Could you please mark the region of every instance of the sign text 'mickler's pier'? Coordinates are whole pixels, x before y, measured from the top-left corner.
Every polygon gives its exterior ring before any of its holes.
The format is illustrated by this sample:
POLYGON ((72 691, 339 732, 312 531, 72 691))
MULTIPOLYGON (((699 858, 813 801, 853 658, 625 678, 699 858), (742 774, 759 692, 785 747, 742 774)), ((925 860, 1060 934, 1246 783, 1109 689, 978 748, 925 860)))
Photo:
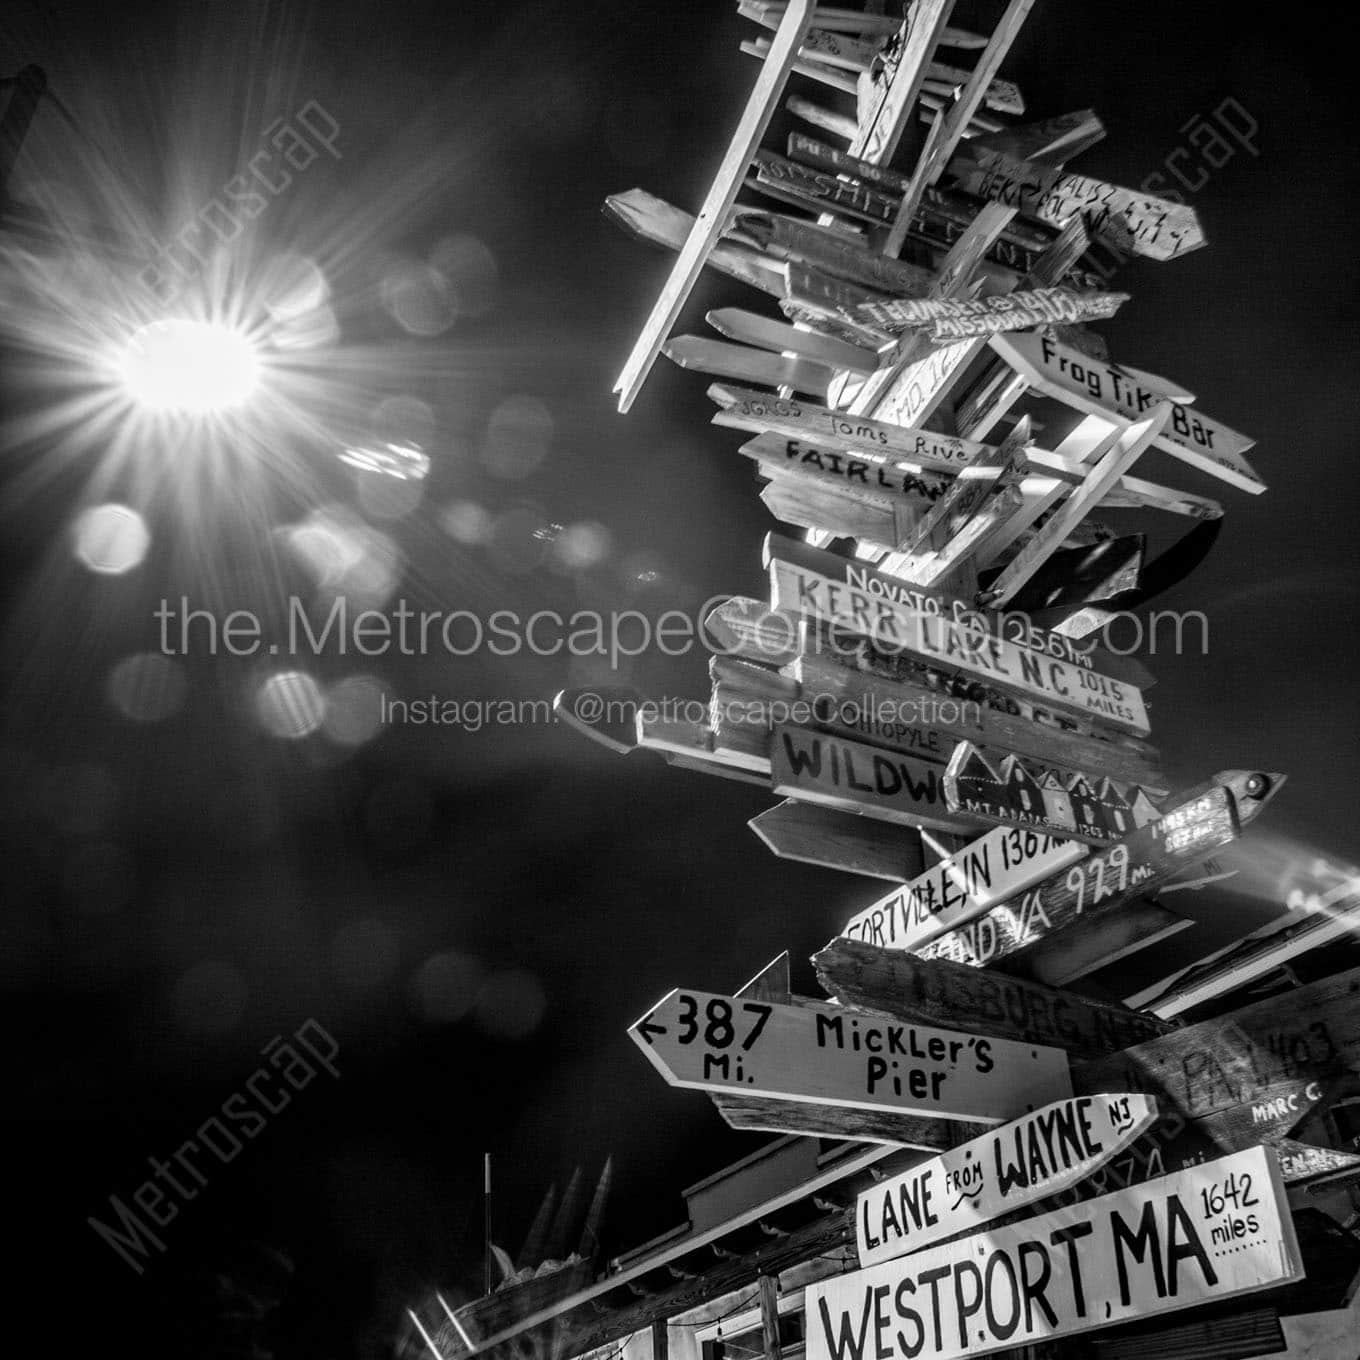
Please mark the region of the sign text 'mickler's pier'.
POLYGON ((812 1104, 941 1116, 994 1124, 1071 1094, 1066 1055, 1059 1049, 919 1025, 815 1003, 781 1004, 679 989, 669 994, 629 1030, 630 1035, 669 1084, 712 1092, 728 1092, 812 1104))

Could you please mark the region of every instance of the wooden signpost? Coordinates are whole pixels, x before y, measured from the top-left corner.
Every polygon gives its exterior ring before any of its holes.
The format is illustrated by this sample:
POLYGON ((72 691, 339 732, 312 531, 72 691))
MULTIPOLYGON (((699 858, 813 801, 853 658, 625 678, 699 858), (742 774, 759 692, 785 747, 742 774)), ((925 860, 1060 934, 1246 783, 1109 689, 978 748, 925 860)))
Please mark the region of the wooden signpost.
POLYGON ((787 1102, 850 1107, 997 1123, 1070 1094, 1066 1058, 1059 1050, 978 1038, 965 1033, 901 1023, 820 1004, 787 1005, 676 989, 630 1028, 629 1035, 670 1085, 701 1090, 762 1096, 787 1102))
POLYGON ((872 1187, 858 1197, 856 1217, 857 1244, 860 1264, 866 1267, 918 1251, 938 1241, 966 1232, 1062 1191, 1092 1173, 1133 1142, 1157 1117, 1156 1101, 1142 1094, 1074 1097, 1033 1112, 872 1187))
POLYGON ((1302 1278, 1303 1267, 1277 1162, 1269 1150, 1253 1149, 1166 1176, 1150 1183, 809 1286, 805 1293, 808 1360, 953 1360, 1244 1295, 1302 1278))

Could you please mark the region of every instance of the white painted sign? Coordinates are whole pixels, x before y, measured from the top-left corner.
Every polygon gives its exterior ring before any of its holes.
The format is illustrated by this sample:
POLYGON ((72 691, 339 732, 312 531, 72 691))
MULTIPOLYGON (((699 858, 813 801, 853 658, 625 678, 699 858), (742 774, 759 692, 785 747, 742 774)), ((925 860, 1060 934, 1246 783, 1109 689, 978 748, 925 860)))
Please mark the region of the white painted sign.
POLYGON ((1253 1148, 1073 1206, 809 1286, 806 1291, 807 1360, 957 1360, 1227 1299, 1297 1280, 1305 1274, 1277 1162, 1270 1149, 1253 1148))
POLYGON ((937 1241, 978 1227, 1072 1186, 1095 1171, 1137 1139, 1159 1117, 1155 1098, 1139 1094, 1089 1095, 1059 1102, 1024 1116, 871 1187, 857 1198, 856 1227, 860 1265, 874 1265, 921 1249, 937 1241))
POLYGON ((840 930, 843 936, 888 949, 910 951, 976 918, 998 903, 1009 900, 1040 881, 1082 859, 1089 851, 1085 844, 1018 827, 997 827, 861 911, 840 930))
MULTIPOLYGON (((877 583, 865 574, 866 589, 834 579, 774 556, 769 561, 773 608, 791 610, 871 639, 876 648, 890 655, 905 652, 928 663, 967 673, 1143 735, 1151 731, 1145 705, 1138 688, 1055 657, 1051 657, 938 614, 927 614, 867 588, 877 583)), ((903 593, 912 588, 904 582, 903 593)))
POLYGON ((1066 1055, 1063 1050, 900 1022, 827 1004, 778 1004, 679 989, 670 993, 628 1032, 669 1084, 711 1092, 724 1091, 803 1103, 910 1113, 998 1123, 1071 1094, 1066 1055))
MULTIPOLYGON (((1047 333, 995 335, 988 342, 998 355, 1035 386, 1067 404, 1094 415, 1114 415, 1124 420, 1140 420, 1168 396, 1161 387, 1152 386, 1138 373, 1098 359, 1058 342, 1047 333)), ((1189 405, 1173 402, 1168 424, 1155 440, 1157 446, 1206 472, 1256 495, 1264 491, 1266 486, 1243 455, 1256 441, 1215 421, 1189 405)))

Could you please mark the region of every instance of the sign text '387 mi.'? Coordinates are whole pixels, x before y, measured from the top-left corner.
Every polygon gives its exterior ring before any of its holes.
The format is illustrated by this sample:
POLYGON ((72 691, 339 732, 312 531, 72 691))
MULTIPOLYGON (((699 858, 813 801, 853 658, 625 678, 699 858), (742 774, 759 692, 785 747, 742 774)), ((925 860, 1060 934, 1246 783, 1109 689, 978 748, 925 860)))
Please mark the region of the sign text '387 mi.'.
POLYGON ((1066 1056, 1061 1050, 895 1021, 826 1004, 780 1004, 679 989, 670 993, 628 1031, 668 1084, 711 1092, 756 1095, 793 1102, 933 1115, 995 1124, 1071 1093, 1066 1056))
POLYGON ((1302 1278, 1304 1270, 1278 1166, 1270 1149, 1253 1148, 1086 1202, 935 1247, 809 1286, 805 1294, 808 1360, 954 1360, 1232 1298, 1302 1278))

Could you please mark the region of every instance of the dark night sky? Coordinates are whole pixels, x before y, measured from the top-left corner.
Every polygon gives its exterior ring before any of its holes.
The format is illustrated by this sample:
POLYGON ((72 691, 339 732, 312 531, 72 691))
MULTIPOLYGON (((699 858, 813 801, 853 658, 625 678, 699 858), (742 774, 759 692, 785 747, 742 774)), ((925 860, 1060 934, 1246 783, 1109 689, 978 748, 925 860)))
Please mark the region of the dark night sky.
MULTIPOLYGON (((152 494, 148 560, 125 576, 92 576, 71 559, 68 530, 99 457, 52 440, 10 454, 4 535, 6 713, 0 990, 9 1053, 3 1130, 13 1251, 9 1312, 60 1347, 134 1341, 142 1353, 215 1355, 215 1278, 283 1299, 260 1339, 283 1358, 387 1354, 406 1306, 437 1284, 462 1299, 479 1286, 481 1152, 496 1157, 495 1239, 516 1250, 547 1184, 617 1159, 605 1250, 619 1251, 679 1219, 681 1187, 755 1145, 725 1129, 700 1096, 666 1090, 625 1038, 625 1027, 673 984, 733 987, 785 947, 800 964, 876 886, 772 859, 743 824, 773 800, 753 788, 670 770, 651 756, 613 757, 555 726, 390 729, 356 749, 269 737, 251 717, 256 661, 188 656, 184 707, 161 723, 130 723, 108 700, 110 668, 156 646, 155 602, 184 592, 257 611, 298 585, 271 532, 326 502, 356 503, 355 482, 333 458, 313 452, 252 501, 230 478, 187 510, 152 494), (340 1041, 340 1080, 317 1079, 163 1231, 167 1247, 138 1277, 86 1226, 248 1079, 266 1042, 313 1017, 340 1041), (271 1286, 262 1245, 290 1259, 293 1274, 271 1286)), ((54 183, 88 202, 119 193, 164 224, 177 186, 211 194, 269 118, 317 99, 341 125, 342 160, 310 171, 256 226, 268 249, 311 253, 331 280, 344 343, 369 346, 379 393, 417 393, 436 415, 425 500, 406 518, 380 521, 405 563, 399 594, 426 608, 690 608, 718 592, 761 593, 759 540, 770 526, 732 432, 709 429, 703 379, 661 363, 629 416, 615 413, 609 388, 669 264, 600 216, 604 195, 637 185, 694 210, 755 72, 737 46, 751 32, 729 4, 558 3, 97 7, 5 5, 4 73, 36 61, 102 156, 41 110, 14 189, 54 183), (495 305, 428 338, 412 338, 384 308, 382 280, 453 233, 477 238, 496 261, 495 305), (551 416, 546 458, 514 478, 486 433, 495 410, 528 396, 551 416), (587 520, 608 530, 605 560, 572 575, 532 529, 587 520), (480 504, 496 526, 489 544, 458 544, 440 527, 450 502, 480 504)), ((1186 383, 1209 414, 1259 440, 1252 459, 1271 487, 1258 499, 1219 486, 1158 453, 1140 472, 1227 502, 1227 525, 1208 563, 1158 607, 1203 609, 1211 623, 1209 655, 1155 657, 1154 736, 1177 783, 1239 765, 1290 773, 1267 830, 1296 854, 1360 857, 1351 791, 1357 787, 1356 316, 1354 98, 1332 9, 1290 10, 1293 28, 1235 3, 1160 5, 1041 0, 1004 67, 1038 117, 1093 105, 1111 134, 1073 167, 1135 185, 1187 139, 1180 126, 1231 96, 1259 122, 1259 158, 1240 150, 1192 196, 1212 245, 1171 265, 1137 264, 1117 279, 1134 299, 1106 330, 1114 357, 1186 383)), ((437 655, 308 661, 325 682, 363 670, 403 697, 532 698, 607 675, 563 660, 437 655)), ((705 657, 649 654, 620 677, 655 695, 706 696, 705 657)), ((721 302, 765 310, 740 284, 704 279, 686 316, 721 302)), ((1193 906, 1221 923, 1244 919, 1262 903, 1224 892, 1193 906)), ((58 397, 10 371, 8 402, 27 413, 58 397)), ((959 3, 955 21, 982 28, 999 5, 959 3)), ((118 479, 97 498, 136 501, 118 479)))

